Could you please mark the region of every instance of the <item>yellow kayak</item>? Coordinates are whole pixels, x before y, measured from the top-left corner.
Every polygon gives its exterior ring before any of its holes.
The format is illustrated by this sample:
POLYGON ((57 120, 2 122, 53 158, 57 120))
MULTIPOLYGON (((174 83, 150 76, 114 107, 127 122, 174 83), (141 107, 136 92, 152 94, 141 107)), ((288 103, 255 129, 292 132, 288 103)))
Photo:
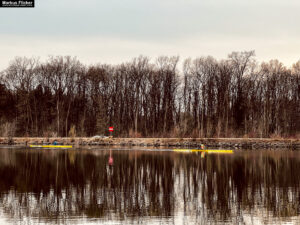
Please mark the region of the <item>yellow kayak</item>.
POLYGON ((229 154, 233 154, 233 150, 217 149, 173 149, 173 151, 178 152, 197 152, 212 153, 216 153, 229 154))
POLYGON ((72 145, 30 145, 31 148, 72 148, 72 145))

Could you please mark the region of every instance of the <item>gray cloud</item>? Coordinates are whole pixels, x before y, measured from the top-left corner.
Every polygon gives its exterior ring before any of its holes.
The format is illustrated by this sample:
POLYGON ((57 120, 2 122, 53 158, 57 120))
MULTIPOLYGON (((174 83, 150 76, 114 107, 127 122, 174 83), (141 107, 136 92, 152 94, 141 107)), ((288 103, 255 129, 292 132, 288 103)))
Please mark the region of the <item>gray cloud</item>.
POLYGON ((300 2, 295 0, 282 1, 277 0, 159 0, 75 0, 36 0, 36 7, 32 9, 10 9, 0 8, 0 62, 2 69, 13 56, 30 56, 34 55, 45 57, 50 54, 63 54, 76 55, 88 62, 116 62, 125 61, 140 54, 144 54, 153 57, 163 54, 170 55, 181 55, 182 57, 208 55, 223 58, 232 51, 250 50, 255 49, 259 60, 265 60, 277 58, 288 64, 294 62, 300 58, 300 29, 298 29, 300 2))
POLYGON ((44 0, 36 2, 36 7, 33 9, 1 9, 0 20, 1 18, 0 29, 2 34, 34 35, 47 36, 96 36, 115 37, 162 41, 196 35, 211 36, 262 36, 283 35, 287 34, 292 35, 300 35, 300 31, 296 27, 300 17, 298 12, 300 4, 295 1, 286 1, 284 5, 281 1, 252 0, 254 1, 216 0, 197 1, 191 0, 175 0, 153 1, 133 0, 120 1, 114 0, 107 1, 97 0, 79 1, 61 0, 59 1, 44 0))

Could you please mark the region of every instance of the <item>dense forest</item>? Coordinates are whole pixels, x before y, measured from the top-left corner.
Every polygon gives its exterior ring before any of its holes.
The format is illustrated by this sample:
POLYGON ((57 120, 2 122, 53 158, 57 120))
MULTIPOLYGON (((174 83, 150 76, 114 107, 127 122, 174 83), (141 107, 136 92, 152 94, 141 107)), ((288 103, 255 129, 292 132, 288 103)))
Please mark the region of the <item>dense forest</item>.
POLYGON ((179 63, 179 57, 161 57, 151 60, 147 57, 141 56, 129 62, 117 65, 97 64, 88 66, 83 64, 75 57, 65 56, 50 57, 42 62, 36 58, 17 57, 11 61, 8 67, 0 73, 0 136, 81 136, 108 135, 108 126, 114 126, 114 135, 121 137, 299 137, 300 129, 300 60, 289 69, 277 60, 272 60, 267 63, 257 63, 254 51, 230 53, 227 59, 219 60, 212 57, 205 57, 184 60, 181 67, 179 63))

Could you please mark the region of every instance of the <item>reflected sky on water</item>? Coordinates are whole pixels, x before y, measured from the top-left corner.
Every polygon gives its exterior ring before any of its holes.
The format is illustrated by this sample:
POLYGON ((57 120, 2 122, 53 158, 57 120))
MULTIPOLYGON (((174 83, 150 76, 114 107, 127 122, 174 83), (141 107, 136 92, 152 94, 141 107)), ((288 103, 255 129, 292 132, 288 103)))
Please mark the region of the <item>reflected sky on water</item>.
POLYGON ((69 150, 46 150, 14 148, 2 148, 0 150, 0 224, 136 224, 140 223, 151 224, 300 224, 299 214, 300 210, 299 202, 300 198, 300 152, 294 151, 263 150, 259 151, 237 151, 233 154, 216 154, 178 153, 170 151, 153 151, 138 149, 127 150, 93 149, 69 150))

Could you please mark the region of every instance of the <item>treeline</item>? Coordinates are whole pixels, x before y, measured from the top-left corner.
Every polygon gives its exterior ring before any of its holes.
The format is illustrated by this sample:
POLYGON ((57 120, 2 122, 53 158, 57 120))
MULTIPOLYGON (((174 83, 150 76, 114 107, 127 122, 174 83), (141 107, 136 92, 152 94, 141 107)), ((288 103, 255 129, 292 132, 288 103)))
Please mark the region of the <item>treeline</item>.
POLYGON ((233 52, 225 60, 217 60, 212 57, 204 57, 184 60, 183 69, 179 69, 179 57, 160 57, 152 62, 148 57, 141 56, 129 62, 118 65, 97 64, 88 66, 84 65, 77 59, 69 56, 50 57, 41 63, 37 58, 16 57, 0 75, 0 136, 83 136, 108 135, 108 126, 114 126, 114 135, 125 137, 236 137, 291 137, 299 135, 300 126, 300 60, 291 67, 287 68, 277 60, 259 64, 255 60, 253 51, 245 52, 233 52))

